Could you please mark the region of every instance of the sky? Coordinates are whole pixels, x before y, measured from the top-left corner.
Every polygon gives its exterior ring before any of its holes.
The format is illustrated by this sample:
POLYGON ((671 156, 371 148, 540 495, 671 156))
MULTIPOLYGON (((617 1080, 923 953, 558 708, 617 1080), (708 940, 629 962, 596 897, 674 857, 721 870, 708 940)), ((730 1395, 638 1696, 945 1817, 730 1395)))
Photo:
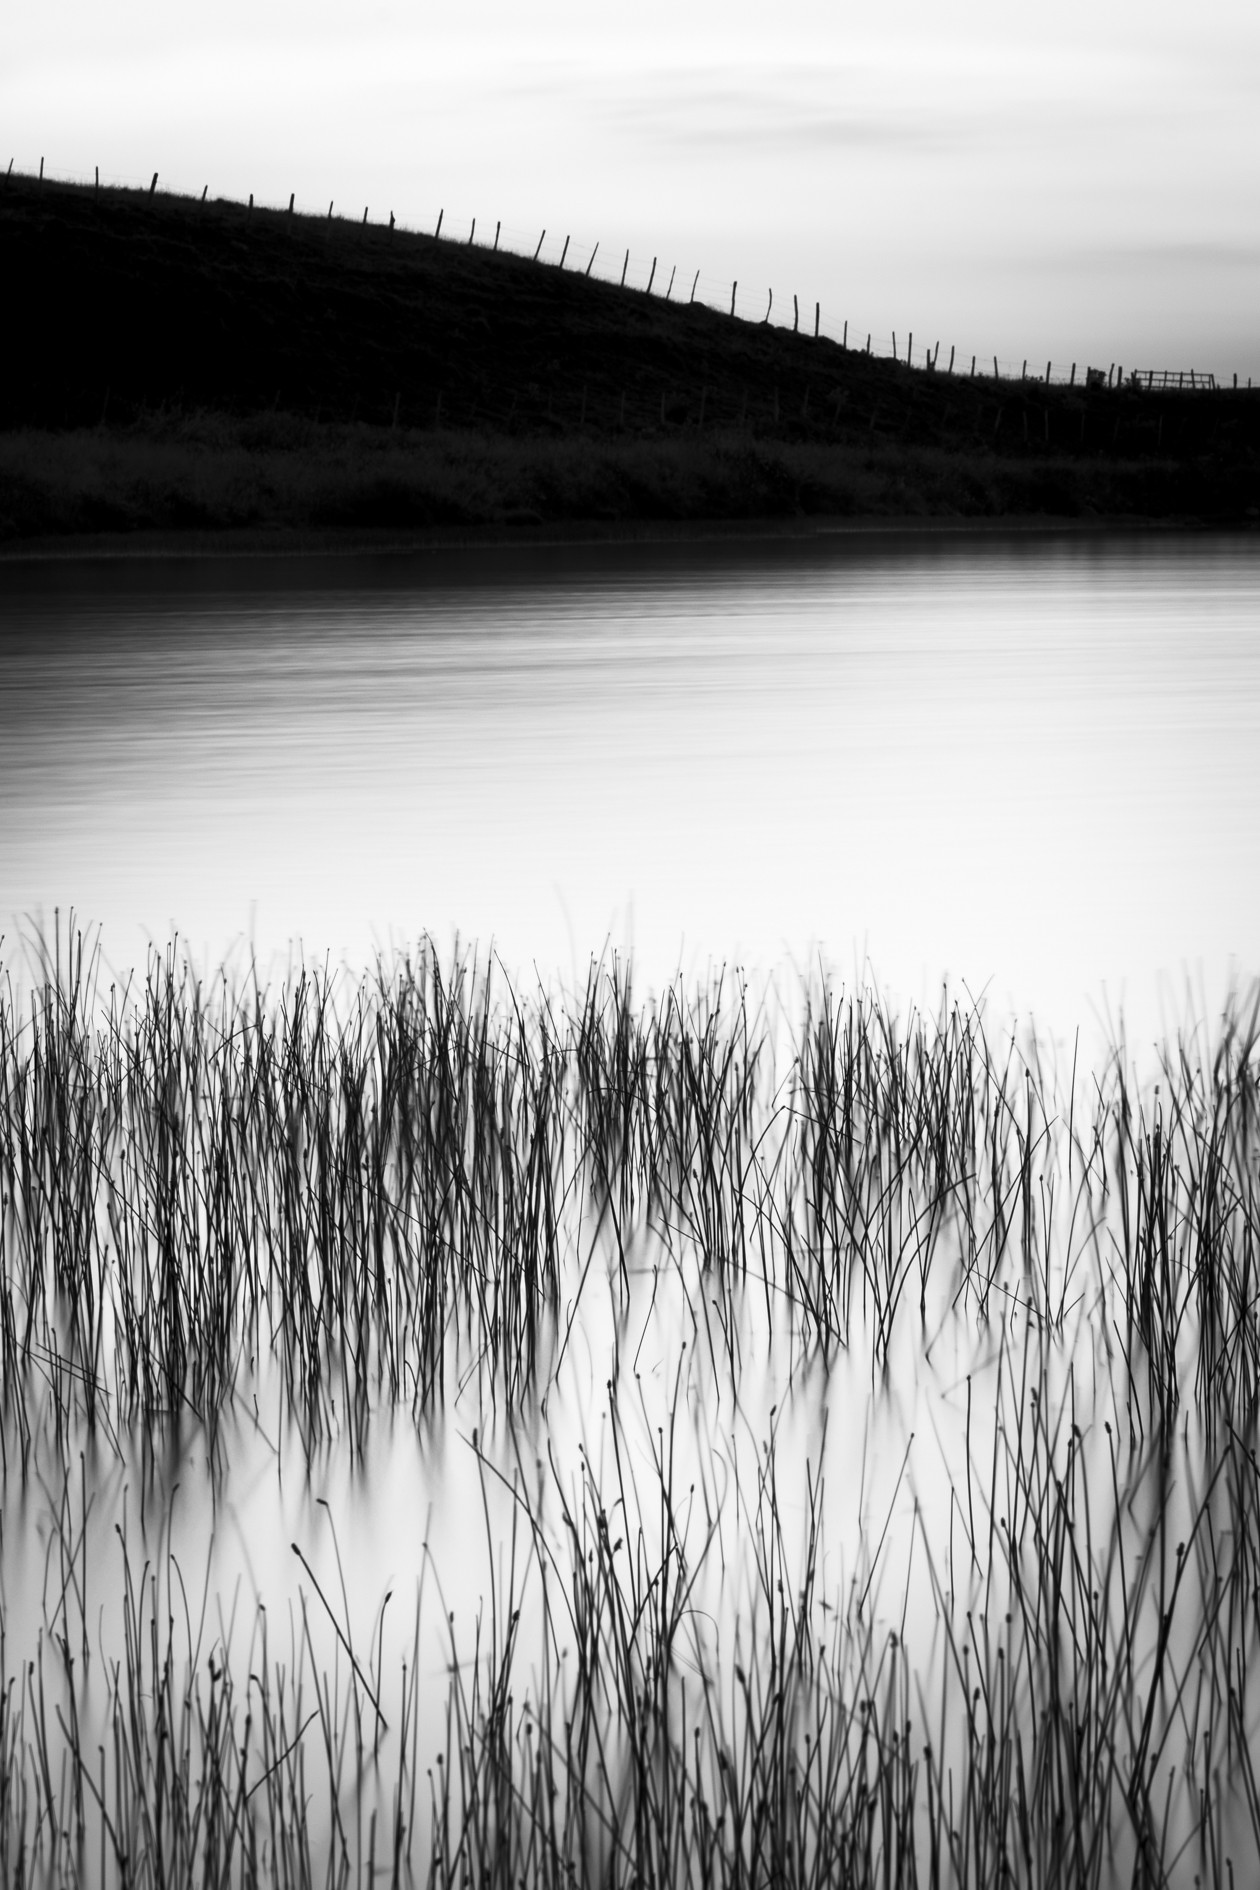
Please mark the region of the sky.
POLYGON ((232 0, 198 11, 152 0, 44 0, 40 7, 7 10, 0 116, 16 168, 147 184, 154 170, 169 187, 301 206, 427 227, 494 240, 531 252, 545 228, 544 255, 584 268, 598 242, 593 270, 644 284, 656 256, 656 285, 728 306, 736 279, 741 314, 791 320, 794 294, 803 320, 879 351, 941 345, 943 357, 1060 374, 1072 363, 1202 370, 1260 380, 1260 9, 1253 0, 1200 0, 1196 7, 1070 0, 1051 8, 982 0, 876 8, 818 0, 647 0, 595 7, 587 0, 476 0, 456 8, 382 0, 355 7, 324 0, 232 0))

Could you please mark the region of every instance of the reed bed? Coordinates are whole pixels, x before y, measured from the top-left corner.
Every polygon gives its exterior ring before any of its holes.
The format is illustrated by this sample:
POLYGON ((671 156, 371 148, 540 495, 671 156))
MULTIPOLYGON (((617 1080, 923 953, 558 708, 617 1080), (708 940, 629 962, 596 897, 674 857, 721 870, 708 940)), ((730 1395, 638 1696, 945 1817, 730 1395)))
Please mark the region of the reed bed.
POLYGON ((1098 1066, 956 1003, 899 1016, 871 990, 751 991, 731 974, 639 1002, 626 963, 601 959, 580 991, 514 990, 496 963, 420 946, 357 981, 299 962, 280 977, 200 978, 172 946, 127 987, 105 987, 99 952, 56 935, 0 992, 0 1475, 0 1869, 6 1881, 55 1884, 1149 1885, 1248 1882, 1260 1852, 1260 1795, 1251 1759, 1260 1729, 1260 1473, 1257 1469, 1260 998, 1238 999, 1136 1072, 1121 1039, 1098 1066), (274 1463, 277 1517, 250 1509, 249 1539, 291 1531, 285 1562, 225 1577, 220 1519, 261 1459, 274 1463), (373 1499, 396 1452, 412 1452, 403 1508, 375 1524, 397 1556, 366 1577, 330 1476, 373 1499))

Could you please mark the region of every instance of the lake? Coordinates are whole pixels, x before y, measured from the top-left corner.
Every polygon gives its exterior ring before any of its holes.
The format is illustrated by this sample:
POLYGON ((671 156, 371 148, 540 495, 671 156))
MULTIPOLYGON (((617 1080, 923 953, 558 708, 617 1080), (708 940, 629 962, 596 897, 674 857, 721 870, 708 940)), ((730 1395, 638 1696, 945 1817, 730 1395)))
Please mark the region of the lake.
POLYGON ((1184 1005, 1187 982, 1216 1002, 1231 976, 1255 972, 1260 883, 1247 869, 1260 816, 1260 546, 1253 538, 919 534, 450 553, 411 558, 90 563, 0 570, 0 904, 10 936, 25 915, 76 912, 120 968, 178 932, 203 962, 250 944, 268 960, 295 943, 363 965, 376 947, 431 936, 494 943, 508 967, 580 978, 606 940, 634 954, 643 983, 728 960, 766 971, 825 960, 844 981, 871 974, 902 1001, 934 1003, 943 977, 1064 1032, 1123 1006, 1144 1038, 1184 1005))
POLYGON ((0 566, 0 893, 7 911, 0 1012, 0 1877, 38 1883, 421 1884, 1053 1883, 1243 1883, 1260 1849, 1260 1799, 1244 1758, 1260 1735, 1255 1633, 1260 1553, 1260 1029, 1257 1022, 1260 544, 1240 539, 917 534, 355 558, 0 566))

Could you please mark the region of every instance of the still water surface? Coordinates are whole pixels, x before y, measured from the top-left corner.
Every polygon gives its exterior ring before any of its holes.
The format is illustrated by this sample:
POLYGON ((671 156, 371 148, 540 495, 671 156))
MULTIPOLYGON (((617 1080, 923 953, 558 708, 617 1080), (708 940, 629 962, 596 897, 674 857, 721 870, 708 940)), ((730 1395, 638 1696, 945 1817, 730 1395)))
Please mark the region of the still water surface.
MULTIPOLYGON (((737 957, 773 972, 823 955, 846 982, 865 963, 901 997, 932 1004, 946 974, 1065 1033, 1122 1002, 1134 1033, 1181 1009, 1188 976, 1211 1002, 1256 974, 1260 931, 1260 544, 1234 540, 917 537, 724 546, 626 547, 347 561, 76 566, 0 573, 0 926, 21 932, 56 906, 101 926, 106 958, 123 968, 176 927, 209 962, 240 946, 368 962, 375 943, 490 939, 528 984, 531 964, 578 983, 604 938, 633 947, 644 983, 737 957)), ((563 1558, 565 1504, 620 1504, 627 1542, 652 1531, 664 1437, 699 1565, 687 1623, 696 1656, 728 1685, 758 1605, 753 1543, 769 1474, 790 1560, 817 1520, 819 1625, 842 1646, 841 1691, 867 1691, 889 1633, 912 1639, 916 1686, 939 1705, 942 1749, 963 1752, 968 1698, 951 1694, 951 1656, 989 1577, 961 1548, 976 1466, 1003 1465, 1010 1505, 1027 1443, 1055 1455, 1027 1382, 1080 1444, 1100 1540, 1176 1574, 1209 1458, 1187 1422, 1174 1484, 1150 1492, 1142 1438, 1132 1442, 1130 1361, 1111 1356, 1119 1247, 1100 1234, 1124 1162, 1109 1142, 1086 1183, 1069 1126, 1095 1108, 1091 1075, 1071 1060, 1039 1098, 1016 1077, 1013 1150, 1036 1147, 1038 1204, 988 1306, 954 1290, 964 1229, 947 1215, 931 1295, 907 1310, 876 1372, 863 1289, 844 1346, 810 1351, 789 1293, 714 1295, 704 1242, 668 1217, 612 1233, 579 1186, 564 1186, 563 1319, 519 1410, 455 1341, 443 1395, 420 1424, 382 1404, 359 1451, 333 1424, 305 1442, 277 1396, 275 1358, 241 1356, 217 1448, 182 1409, 151 1432, 51 1425, 39 1374, 31 1378, 33 1475, 6 1479, 0 1579, 5 1635, 20 1661, 89 1621, 105 1658, 81 1682, 89 1750, 109 1726, 108 1660, 125 1658, 118 1602, 132 1580, 156 1623, 193 1592, 190 1676, 213 1656, 246 1694, 269 1657, 347 1687, 344 1648, 376 1649, 376 1671, 419 1675, 420 1772, 442 1744, 452 1676, 469 1680, 495 1593, 524 1601, 521 1671, 546 1653, 537 1561, 504 1589, 505 1558, 529 1538, 516 1482, 538 1465, 537 1526, 563 1558), (1111 1513, 1113 1423, 1136 1497, 1111 1513), (342 1596, 346 1640, 323 1596, 342 1596)), ((772 1141, 757 1137, 744 1180, 749 1213, 779 1171, 772 1141)), ((357 1815, 389 1816, 390 1746, 382 1779, 346 1784, 357 1815)), ((926 1216, 916 1198, 890 1258, 910 1265, 926 1216)), ((321 1845, 333 1840, 318 1794, 308 1813, 321 1845)), ((771 1075, 761 1104, 791 1134, 771 1075)), ((1103 1582, 1117 1648, 1129 1621, 1103 1582)), ((298 1207, 315 1196, 315 1167, 291 1184, 298 1207)), ((1113 1135, 1121 1113, 1099 1094, 1097 1119, 1113 1135)), ((6 1417, 4 1477, 22 1439, 6 1417)), ((1226 1840, 1252 1828, 1231 1801, 1226 1840)), ((1207 1739, 1203 1764, 1217 1780, 1225 1762, 1207 1739)))
POLYGON ((472 551, 419 557, 9 567, 0 577, 0 924, 7 933, 55 907, 101 927, 107 961, 123 969, 175 930, 211 963, 233 947, 369 962, 375 947, 416 939, 494 941, 509 969, 578 979, 604 941, 635 950, 642 985, 730 960, 767 970, 824 959, 850 985, 864 965, 897 999, 935 1004, 943 976, 1064 1032, 1122 1006, 1143 1036, 1184 1006, 1186 978, 1214 1004, 1231 977, 1254 974, 1260 937, 1260 878, 1252 870, 1260 810, 1260 543, 1232 538, 916 535, 774 543, 472 551))

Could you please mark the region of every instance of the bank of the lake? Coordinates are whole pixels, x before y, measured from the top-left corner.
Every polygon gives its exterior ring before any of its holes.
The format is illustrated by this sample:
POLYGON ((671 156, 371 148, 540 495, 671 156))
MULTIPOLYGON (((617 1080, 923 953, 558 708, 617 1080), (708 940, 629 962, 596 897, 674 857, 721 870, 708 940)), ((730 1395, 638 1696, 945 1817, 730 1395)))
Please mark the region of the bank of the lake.
POLYGON ((808 519, 1026 519, 1246 524, 1260 517, 1260 396, 1247 389, 1088 388, 1045 377, 1000 378, 919 348, 914 366, 819 336, 636 290, 463 241, 220 203, 7 178, 0 187, 0 264, 24 292, 6 311, 7 356, 23 365, 0 389, 0 545, 154 532, 348 534, 365 531, 517 531, 577 523, 601 527, 808 519))

